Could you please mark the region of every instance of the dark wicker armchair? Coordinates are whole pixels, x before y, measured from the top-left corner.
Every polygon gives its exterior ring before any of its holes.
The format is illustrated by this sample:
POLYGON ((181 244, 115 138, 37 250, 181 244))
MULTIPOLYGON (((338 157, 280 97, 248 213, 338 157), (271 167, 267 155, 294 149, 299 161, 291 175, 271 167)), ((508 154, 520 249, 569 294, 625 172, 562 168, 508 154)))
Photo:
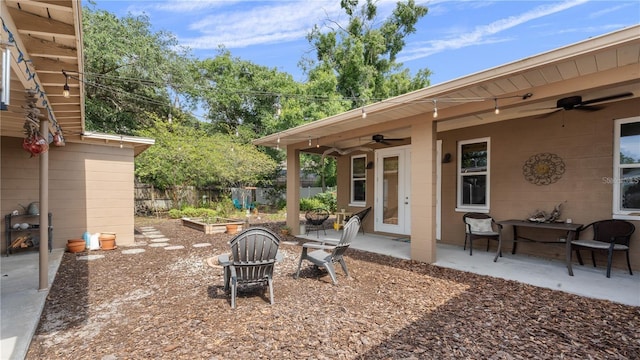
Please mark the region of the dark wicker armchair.
POLYGON ((629 246, 631 235, 635 232, 635 227, 631 222, 620 220, 611 219, 605 220, 597 221, 582 227, 580 230, 581 234, 589 229, 593 230, 593 239, 579 239, 571 242, 572 248, 576 253, 579 263, 583 265, 582 258, 580 254, 580 250, 591 250, 593 265, 595 268, 596 264, 594 251, 607 251, 608 256, 606 277, 610 277, 611 268, 614 251, 625 251, 629 274, 633 276, 629 258, 629 246))
POLYGON ((317 234, 317 237, 319 237, 319 231, 321 228, 326 236, 326 230, 324 226, 324 222, 329 218, 330 214, 326 209, 315 209, 306 212, 305 217, 307 223, 306 230, 308 235, 311 230, 316 230, 317 234))

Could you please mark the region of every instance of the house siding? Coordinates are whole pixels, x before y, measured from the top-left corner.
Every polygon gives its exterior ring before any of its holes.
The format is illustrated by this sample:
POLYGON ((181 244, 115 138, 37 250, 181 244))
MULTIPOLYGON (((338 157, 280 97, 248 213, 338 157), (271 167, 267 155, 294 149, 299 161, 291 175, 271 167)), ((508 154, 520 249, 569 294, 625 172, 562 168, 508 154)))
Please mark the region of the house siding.
MULTIPOLYGON (((455 160, 458 141, 482 137, 491 137, 490 168, 490 214, 498 220, 515 219, 525 219, 537 209, 549 212, 558 204, 563 202, 561 219, 571 218, 574 223, 588 224, 594 221, 612 218, 613 187, 603 179, 613 177, 613 135, 615 119, 639 116, 640 100, 634 99, 606 107, 597 112, 571 111, 560 111, 548 116, 531 117, 442 132, 437 135, 443 141, 443 153, 450 153, 455 160), (528 158, 538 153, 553 153, 562 158, 566 167, 565 172, 557 182, 547 185, 537 185, 527 182, 523 175, 523 165, 528 158)), ((457 245, 464 244, 463 212, 456 211, 456 161, 442 165, 442 242, 457 245)), ((518 253, 564 259, 564 246, 545 246, 523 243, 518 245, 518 253)), ((640 267, 640 221, 632 221, 638 229, 633 235, 630 253, 632 266, 640 267)), ((623 268, 627 265, 623 254, 619 252, 614 260, 614 266, 623 268)), ((505 229, 506 241, 502 251, 511 251, 511 229, 505 229)), ((540 232, 535 235, 556 239, 560 234, 551 232, 545 233, 540 232)), ((601 263, 606 262, 606 255, 595 256, 601 263)), ((585 254, 586 261, 590 263, 590 255, 585 254)))
MULTIPOLYGON (((54 248, 65 248, 67 239, 82 237, 83 233, 113 232, 117 233, 117 244, 124 245, 134 243, 134 158, 133 149, 125 147, 72 143, 68 142, 65 147, 51 147, 49 151, 49 210, 53 215, 53 239, 52 244, 54 248)), ((26 204, 39 199, 39 157, 30 158, 21 146, 22 138, 1 137, 1 162, 0 166, 2 182, 0 186, 0 211, 5 215, 16 209, 22 211, 18 204, 26 204)), ((2 252, 7 248, 3 237, 2 252)), ((4 215, 1 222, 4 231, 4 215)))

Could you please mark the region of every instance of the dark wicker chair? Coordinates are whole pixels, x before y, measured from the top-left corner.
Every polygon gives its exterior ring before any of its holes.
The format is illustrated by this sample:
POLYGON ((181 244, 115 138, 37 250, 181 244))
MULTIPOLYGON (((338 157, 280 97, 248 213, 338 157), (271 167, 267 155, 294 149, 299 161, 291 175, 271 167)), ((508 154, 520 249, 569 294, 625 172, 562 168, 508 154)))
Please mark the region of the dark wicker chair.
POLYGON ((259 227, 253 227, 243 231, 234 237, 230 242, 231 254, 224 254, 219 256, 218 260, 224 269, 224 286, 225 290, 229 290, 230 285, 231 299, 231 307, 235 309, 236 303, 237 289, 238 285, 268 285, 270 294, 270 303, 274 304, 273 285, 272 281, 273 277, 274 266, 278 258, 278 251, 280 239, 276 234, 265 228, 259 227))
POLYGON ((356 216, 360 219, 360 230, 361 230, 363 235, 365 234, 364 232, 364 228, 363 224, 364 220, 368 214, 371 210, 371 207, 369 207, 356 213, 349 217, 347 220, 349 220, 351 217, 356 216))
POLYGON ((635 226, 629 221, 611 219, 597 221, 582 227, 579 231, 582 233, 586 231, 590 228, 593 232, 593 239, 584 240, 580 239, 572 241, 572 249, 575 250, 579 263, 583 266, 583 261, 579 249, 591 250, 593 266, 596 268, 595 251, 607 251, 608 256, 606 277, 610 277, 611 268, 614 251, 625 251, 629 274, 633 276, 629 258, 629 245, 631 236, 635 230, 635 226))
POLYGON ((316 209, 305 212, 305 218, 307 222, 306 231, 307 236, 311 230, 315 230, 317 233, 317 237, 319 237, 319 231, 321 228, 326 236, 326 230, 324 226, 324 222, 329 218, 330 214, 326 209, 316 209))
MULTIPOLYGON (((466 250, 467 241, 469 242, 470 252, 470 256, 472 256, 473 244, 473 240, 480 239, 487 239, 487 251, 489 250, 490 244, 490 240, 494 240, 498 241, 498 246, 501 246, 501 235, 502 225, 498 224, 490 215, 482 213, 475 213, 471 212, 463 215, 463 221, 465 225, 465 240, 463 250, 466 250)), ((496 256, 493 262, 497 261, 498 256, 496 256)), ((500 248, 499 256, 501 257, 502 253, 500 248)))

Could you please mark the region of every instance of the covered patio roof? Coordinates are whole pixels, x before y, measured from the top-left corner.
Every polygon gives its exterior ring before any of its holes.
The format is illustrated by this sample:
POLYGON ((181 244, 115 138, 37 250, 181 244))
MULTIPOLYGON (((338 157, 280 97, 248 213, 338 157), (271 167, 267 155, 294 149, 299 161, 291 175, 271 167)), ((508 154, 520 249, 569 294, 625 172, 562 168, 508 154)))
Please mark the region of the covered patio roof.
POLYGON ((3 136, 24 137, 23 125, 24 123, 25 89, 36 90, 37 106, 48 119, 52 135, 61 130, 64 138, 77 137, 84 131, 84 87, 82 82, 64 76, 63 70, 75 77, 83 71, 81 1, 71 0, 42 1, 28 0, 7 0, 0 3, 3 28, 0 32, 3 46, 9 49, 11 55, 10 92, 10 100, 7 111, 2 112, 3 121, 0 129, 3 136), (62 96, 66 80, 70 90, 70 97, 62 96))
POLYGON ((401 138, 411 138, 411 129, 400 120, 422 115, 426 121, 437 121, 437 130, 441 131, 530 116, 541 115, 557 110, 557 99, 572 96, 581 96, 583 101, 620 95, 616 98, 597 102, 603 104, 609 101, 626 100, 640 96, 640 25, 627 28, 514 62, 371 104, 364 107, 368 117, 363 118, 361 108, 309 123, 255 140, 253 144, 271 147, 294 146, 308 152, 321 153, 330 148, 346 149, 370 143, 372 134, 383 131, 386 137, 401 138), (436 105, 439 117, 431 116, 436 105), (499 114, 495 114, 496 100, 500 110, 499 114), (306 145, 311 138, 313 146, 306 145))
POLYGON ((0 48, 8 50, 10 55, 9 86, 10 91, 8 106, 1 112, 0 135, 11 137, 24 137, 26 90, 34 90, 41 116, 49 120, 49 132, 53 135, 60 132, 65 142, 76 142, 117 145, 124 143, 133 148, 136 155, 144 151, 153 144, 153 140, 136 137, 91 133, 85 132, 85 113, 84 109, 85 89, 83 80, 84 68, 83 63, 82 8, 80 0, 0 0, 0 16, 2 20, 2 29, 0 29, 0 48), (66 84, 69 89, 69 97, 62 95, 66 84))

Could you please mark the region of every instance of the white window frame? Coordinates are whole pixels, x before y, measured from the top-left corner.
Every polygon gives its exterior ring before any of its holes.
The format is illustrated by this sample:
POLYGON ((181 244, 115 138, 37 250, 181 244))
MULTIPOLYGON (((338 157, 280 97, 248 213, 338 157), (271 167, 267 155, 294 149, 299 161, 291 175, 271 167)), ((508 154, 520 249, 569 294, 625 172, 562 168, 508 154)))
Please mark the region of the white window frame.
POLYGON ((613 165, 613 177, 610 179, 604 178, 603 181, 610 182, 613 188, 613 206, 612 217, 615 219, 636 220, 640 220, 640 215, 637 215, 638 211, 634 211, 622 210, 620 187, 622 179, 620 179, 621 169, 628 168, 640 168, 640 164, 630 164, 620 165, 620 147, 621 125, 636 122, 640 122, 640 116, 634 117, 614 120, 614 142, 613 165))
POLYGON ((360 155, 355 155, 351 156, 350 163, 350 199, 349 206, 360 207, 366 206, 366 201, 367 193, 366 195, 367 183, 367 170, 366 172, 367 157, 365 153, 360 155), (355 181, 364 181, 365 196, 365 200, 359 201, 361 200, 354 200, 355 191, 355 181), (360 158, 364 159, 364 177, 360 177, 356 178, 354 176, 354 168, 353 164, 355 159, 360 159, 360 158))
POLYGON ((457 185, 456 208, 455 210, 459 212, 473 212, 488 213, 490 208, 490 160, 491 156, 490 145, 490 137, 483 137, 485 138, 480 138, 458 141, 457 148, 457 185), (487 162, 486 171, 474 172, 466 175, 486 175, 486 204, 482 205, 478 205, 462 204, 463 196, 463 184, 462 177, 465 176, 461 171, 462 161, 462 146, 475 143, 483 143, 483 142, 487 144, 487 162))

